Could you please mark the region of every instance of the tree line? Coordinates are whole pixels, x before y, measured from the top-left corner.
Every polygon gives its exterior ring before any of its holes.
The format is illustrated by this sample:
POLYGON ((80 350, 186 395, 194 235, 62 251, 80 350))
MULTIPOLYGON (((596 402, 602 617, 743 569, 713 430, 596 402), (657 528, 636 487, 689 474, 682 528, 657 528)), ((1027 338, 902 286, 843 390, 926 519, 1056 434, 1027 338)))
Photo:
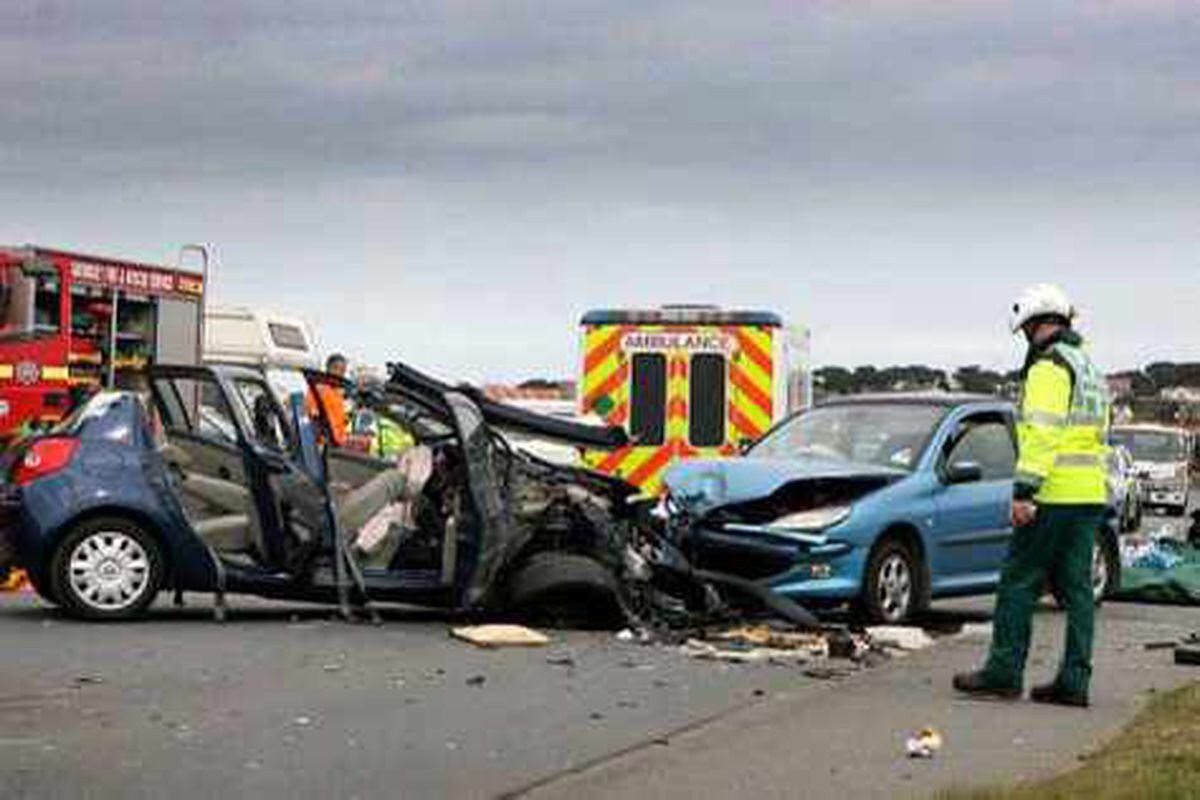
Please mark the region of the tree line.
MULTIPOLYGON (((879 367, 867 365, 850 368, 839 366, 825 366, 814 370, 814 389, 821 394, 843 395, 877 392, 934 390, 956 391, 992 395, 1013 395, 1020 379, 1020 370, 1002 372, 975 365, 962 366, 952 371, 921 365, 879 367)), ((1154 362, 1141 369, 1120 371, 1111 375, 1111 379, 1126 379, 1131 391, 1121 393, 1130 397, 1153 397, 1164 389, 1183 386, 1200 388, 1200 362, 1154 362)))
POLYGON ((1019 371, 1000 372, 975 365, 964 366, 950 371, 922 365, 879 367, 867 365, 851 369, 839 366, 827 366, 816 369, 813 374, 815 390, 821 393, 842 395, 881 392, 933 390, 956 391, 996 395, 1008 394, 1019 378, 1019 371))
POLYGON ((1111 379, 1127 379, 1132 387, 1129 394, 1135 397, 1144 397, 1158 394, 1161 390, 1178 387, 1200 387, 1200 362, 1154 362, 1140 370, 1128 370, 1112 374, 1111 379))

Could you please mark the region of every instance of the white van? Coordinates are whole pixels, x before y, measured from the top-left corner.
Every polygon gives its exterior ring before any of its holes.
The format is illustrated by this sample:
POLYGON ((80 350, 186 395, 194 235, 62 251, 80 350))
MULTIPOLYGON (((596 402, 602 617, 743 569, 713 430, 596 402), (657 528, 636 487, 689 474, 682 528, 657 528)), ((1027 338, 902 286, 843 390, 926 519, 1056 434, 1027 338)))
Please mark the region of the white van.
POLYGON ((262 371, 282 397, 305 386, 298 370, 309 368, 318 370, 322 367, 312 332, 306 323, 294 317, 242 307, 210 307, 205 313, 204 358, 206 363, 243 365, 262 371))
POLYGON ((1186 511, 1191 487, 1190 472, 1193 445, 1190 433, 1184 429, 1158 425, 1139 424, 1116 426, 1111 429, 1110 438, 1112 444, 1125 447, 1132 455, 1134 470, 1143 481, 1143 502, 1145 506, 1166 508, 1174 516, 1183 516, 1186 511))
MULTIPOLYGON (((566 466, 577 466, 579 462, 579 449, 575 446, 525 433, 506 430, 500 428, 500 432, 511 445, 528 452, 545 461, 566 466)), ((594 425, 604 425, 603 420, 595 414, 589 414, 581 417, 577 412, 576 400, 565 400, 525 398, 500 399, 499 402, 556 419, 594 425)))

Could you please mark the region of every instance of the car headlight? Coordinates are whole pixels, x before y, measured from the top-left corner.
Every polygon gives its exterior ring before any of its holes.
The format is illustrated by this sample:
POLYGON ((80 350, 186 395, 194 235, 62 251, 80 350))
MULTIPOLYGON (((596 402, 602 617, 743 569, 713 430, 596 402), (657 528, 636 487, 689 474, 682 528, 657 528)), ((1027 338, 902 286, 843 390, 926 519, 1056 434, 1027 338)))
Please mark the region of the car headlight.
POLYGON ((768 526, 773 528, 803 531, 817 531, 831 527, 845 520, 851 514, 851 505, 833 506, 790 514, 772 521, 768 526))

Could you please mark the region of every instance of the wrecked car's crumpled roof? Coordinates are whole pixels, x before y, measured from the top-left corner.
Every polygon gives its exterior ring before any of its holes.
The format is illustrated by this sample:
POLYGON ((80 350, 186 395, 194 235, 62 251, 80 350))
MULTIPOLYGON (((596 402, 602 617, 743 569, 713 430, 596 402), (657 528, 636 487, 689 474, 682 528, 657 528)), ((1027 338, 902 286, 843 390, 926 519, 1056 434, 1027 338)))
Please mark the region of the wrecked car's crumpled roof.
POLYGON ((684 461, 670 467, 663 481, 673 497, 685 504, 692 513, 701 514, 723 506, 766 497, 788 484, 801 480, 884 478, 893 480, 909 474, 903 470, 841 460, 805 456, 787 460, 750 458, 684 461))
POLYGON ((631 444, 624 429, 616 426, 600 426, 559 419, 491 400, 476 388, 466 385, 453 387, 400 362, 390 362, 388 366, 391 381, 416 391, 442 396, 449 392, 459 392, 470 398, 480 409, 489 425, 505 429, 515 430, 567 443, 601 449, 615 449, 631 444))

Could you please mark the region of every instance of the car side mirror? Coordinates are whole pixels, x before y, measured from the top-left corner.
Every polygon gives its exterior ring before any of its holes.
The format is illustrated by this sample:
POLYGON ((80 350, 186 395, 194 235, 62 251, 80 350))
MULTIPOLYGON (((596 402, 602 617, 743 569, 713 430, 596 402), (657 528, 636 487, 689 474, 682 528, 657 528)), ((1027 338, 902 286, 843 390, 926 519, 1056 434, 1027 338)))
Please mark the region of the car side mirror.
POLYGON ((946 482, 951 485, 978 482, 983 479, 983 469, 978 463, 967 461, 959 461, 951 464, 946 468, 945 473, 946 482))

